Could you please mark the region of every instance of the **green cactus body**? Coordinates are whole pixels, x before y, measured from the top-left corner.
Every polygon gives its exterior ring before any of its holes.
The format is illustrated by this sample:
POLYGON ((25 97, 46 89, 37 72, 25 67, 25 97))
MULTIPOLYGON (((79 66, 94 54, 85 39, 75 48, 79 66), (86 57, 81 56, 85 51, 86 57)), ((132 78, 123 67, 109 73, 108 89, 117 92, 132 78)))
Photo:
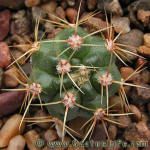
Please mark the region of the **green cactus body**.
MULTIPOLYGON (((63 59, 67 60, 75 49, 71 48, 58 58, 57 56, 64 50, 69 47, 68 43, 62 42, 52 42, 52 40, 67 40, 76 33, 74 28, 67 28, 62 31, 53 39, 41 42, 39 51, 32 55, 33 71, 35 75, 37 81, 42 87, 45 92, 41 95, 42 99, 45 103, 51 102, 58 101, 62 100, 65 96, 64 90, 60 96, 59 92, 60 88, 60 81, 59 74, 56 68, 59 62, 59 59, 63 59)), ((87 78, 82 77, 81 73, 79 68, 71 68, 70 74, 76 83, 80 87, 84 94, 79 91, 73 84, 69 77, 65 73, 63 80, 64 87, 66 88, 67 92, 76 93, 76 102, 85 107, 96 109, 102 107, 102 108, 106 107, 106 95, 104 90, 103 100, 101 103, 101 85, 98 76, 97 72, 93 69, 93 71, 89 70, 87 78), (84 82, 79 83, 82 78, 84 82)), ((82 43, 83 44, 102 45, 100 46, 82 46, 78 48, 73 56, 69 62, 71 66, 79 66, 79 65, 99 67, 95 69, 101 74, 106 73, 110 62, 110 52, 106 49, 105 44, 105 40, 98 36, 89 36, 83 40, 82 43)), ((63 120, 65 111, 65 106, 61 102, 60 104, 47 106, 47 108, 50 114, 63 120)), ((91 115, 90 112, 84 110, 76 106, 68 110, 70 111, 67 116, 67 121, 76 117, 79 116, 89 117, 91 115)), ((115 58, 113 55, 111 65, 110 74, 114 80, 120 81, 121 77, 118 69, 115 64, 115 58)), ((109 96, 111 96, 118 91, 119 85, 113 84, 109 86, 109 96)), ((84 30, 78 26, 77 36, 78 34, 82 38, 89 34, 84 30)))

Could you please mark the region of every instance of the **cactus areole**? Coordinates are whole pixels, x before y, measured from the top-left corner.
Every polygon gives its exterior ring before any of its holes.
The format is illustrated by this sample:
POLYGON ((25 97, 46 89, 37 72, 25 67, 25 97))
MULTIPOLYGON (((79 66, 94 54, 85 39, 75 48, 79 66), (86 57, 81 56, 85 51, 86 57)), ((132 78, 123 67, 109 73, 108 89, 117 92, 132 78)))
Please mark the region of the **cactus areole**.
MULTIPOLYGON (((68 93, 74 93, 74 100, 82 106, 94 109, 102 108, 106 108, 106 95, 104 94, 102 103, 101 100, 101 84, 104 83, 106 84, 105 81, 100 80, 99 74, 103 76, 108 72, 108 68, 110 61, 111 53, 107 49, 105 45, 105 40, 98 36, 93 35, 91 36, 87 36, 88 34, 85 30, 80 27, 79 26, 75 35, 75 28, 67 28, 62 31, 53 39, 46 40, 41 42, 39 51, 32 55, 33 71, 37 81, 41 86, 44 92, 41 94, 42 100, 46 103, 60 101, 65 98, 66 94, 65 93, 64 86, 68 93), (63 80, 62 92, 60 96, 61 77, 63 73, 63 80), (80 92, 76 86, 73 84, 72 79, 74 81, 83 92, 80 92), (89 70, 86 66, 92 67, 89 70), (100 45, 102 46, 95 46, 100 45)), ((61 104, 46 106, 50 114, 63 120, 65 109, 64 103, 59 103, 61 104)), ((67 118, 69 120, 79 116, 89 117, 91 112, 82 109, 76 106, 72 106, 74 107, 70 107, 67 118)), ((121 77, 118 69, 115 64, 115 56, 113 56, 109 72, 111 76, 111 80, 116 80, 120 81, 121 77)), ((109 97, 115 94, 118 90, 119 86, 109 81, 108 88, 109 86, 109 97)))

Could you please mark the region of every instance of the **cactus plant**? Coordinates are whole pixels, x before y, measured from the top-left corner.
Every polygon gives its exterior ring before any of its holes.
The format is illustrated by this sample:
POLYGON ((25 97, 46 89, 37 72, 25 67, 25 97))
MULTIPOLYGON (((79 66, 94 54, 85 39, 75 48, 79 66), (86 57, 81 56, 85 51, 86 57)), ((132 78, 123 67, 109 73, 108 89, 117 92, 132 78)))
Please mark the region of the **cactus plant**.
MULTIPOLYGON (((78 85, 83 92, 84 93, 78 92, 76 95, 76 101, 83 106, 91 108, 106 107, 106 99, 105 94, 102 104, 100 99, 101 95, 100 85, 95 71, 88 68, 90 66, 98 67, 95 69, 103 73, 107 72, 108 64, 109 66, 111 54, 107 50, 105 46, 105 41, 100 37, 92 36, 88 36, 88 33, 81 28, 78 27, 77 32, 77 36, 84 39, 80 45, 77 50, 74 48, 70 48, 67 52, 63 53, 58 59, 58 55, 62 53, 66 49, 69 47, 68 41, 74 36, 75 30, 74 28, 69 28, 65 29, 57 35, 55 39, 45 41, 40 44, 40 50, 34 54, 32 56, 33 71, 36 77, 37 81, 42 87, 46 94, 43 93, 41 97, 43 101, 48 102, 58 101, 64 98, 65 94, 63 91, 60 98, 59 90, 61 82, 59 76, 62 74, 59 71, 58 66, 61 60, 62 64, 68 63, 69 69, 65 73, 64 71, 63 83, 67 91, 75 91, 79 89, 74 90, 73 84, 74 85, 69 77, 71 77, 73 81, 77 84, 81 77, 80 73, 87 71, 88 73, 87 81, 85 76, 82 77, 85 82, 78 85), (75 50, 76 52, 68 62, 68 59, 75 50), (101 47, 97 46, 89 46, 92 45, 102 45, 101 47), (75 75, 79 75, 77 79, 74 78, 75 75), (54 42, 61 40, 66 42, 54 42), (87 36, 87 38, 83 38, 87 36), (69 74, 69 76, 66 75, 69 74)), ((63 105, 59 104, 54 106, 47 106, 49 112, 53 115, 62 119, 64 115, 65 110, 63 105)), ((78 116, 89 116, 89 114, 82 110, 75 107, 70 110, 72 112, 68 113, 67 120, 73 119, 78 116)), ((110 74, 114 80, 120 80, 120 74, 115 64, 115 57, 113 57, 111 67, 110 74)), ((119 86, 112 84, 110 87, 110 91, 109 96, 111 96, 118 91, 119 86)), ((66 67, 67 69, 67 64, 66 67)))

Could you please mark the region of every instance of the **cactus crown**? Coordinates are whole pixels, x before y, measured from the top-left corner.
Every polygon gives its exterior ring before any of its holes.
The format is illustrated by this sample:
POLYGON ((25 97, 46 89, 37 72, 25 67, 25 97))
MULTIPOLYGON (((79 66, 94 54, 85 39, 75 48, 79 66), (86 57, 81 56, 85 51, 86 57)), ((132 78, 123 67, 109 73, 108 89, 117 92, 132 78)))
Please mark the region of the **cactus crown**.
MULTIPOLYGON (((42 93, 41 96, 43 101, 47 103, 59 101, 63 98, 63 103, 67 106, 73 108, 69 110, 66 120, 69 120, 79 116, 89 117, 91 113, 81 108, 77 107, 72 107, 75 102, 81 105, 92 109, 96 109, 101 107, 104 108, 108 105, 107 100, 106 91, 101 99, 101 86, 106 86, 110 88, 109 97, 115 94, 120 86, 112 84, 112 80, 116 80, 120 81, 121 77, 119 72, 115 64, 115 58, 107 49, 106 44, 104 39, 99 36, 95 36, 94 34, 99 33, 101 30, 89 34, 85 30, 78 26, 77 28, 69 27, 58 33, 54 39, 46 40, 40 42, 40 47, 39 51, 33 54, 32 57, 33 71, 36 77, 37 81, 42 87, 46 94, 42 93), (67 98, 68 93, 76 93, 74 98, 69 97, 67 98)), ((61 104, 53 106, 51 105, 47 106, 49 112, 56 117, 58 117, 63 120, 64 119, 65 107, 61 104)))

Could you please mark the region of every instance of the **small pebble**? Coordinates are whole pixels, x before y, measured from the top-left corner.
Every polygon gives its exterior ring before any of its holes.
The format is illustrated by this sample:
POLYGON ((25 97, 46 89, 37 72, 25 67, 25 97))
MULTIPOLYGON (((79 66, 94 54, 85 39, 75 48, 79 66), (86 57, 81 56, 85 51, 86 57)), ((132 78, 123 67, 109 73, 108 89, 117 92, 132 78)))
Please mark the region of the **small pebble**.
POLYGON ((122 125, 116 125, 120 128, 126 128, 131 124, 131 120, 129 116, 120 116, 116 119, 117 121, 118 122, 122 125))
POLYGON ((64 9, 61 7, 57 7, 55 13, 56 11, 56 15, 60 18, 64 20, 65 20, 66 15, 64 9))
POLYGON ((141 133, 139 134, 146 138, 150 140, 150 131, 147 126, 146 123, 146 122, 141 121, 142 122, 138 122, 136 125, 137 132, 141 133))
POLYGON ((58 17, 56 13, 54 12, 52 12, 48 14, 48 19, 52 21, 54 21, 58 23, 60 23, 62 21, 56 17, 58 17))
POLYGON ((19 47, 21 46, 17 47, 17 45, 23 45, 27 43, 25 42, 30 40, 29 37, 30 36, 25 35, 27 36, 23 36, 15 34, 11 36, 10 41, 11 42, 13 43, 13 47, 17 49, 18 50, 19 50, 24 53, 27 52, 30 47, 31 46, 26 45, 28 46, 19 47))
POLYGON ((117 127, 113 124, 111 124, 110 126, 109 124, 108 133, 111 140, 115 140, 117 133, 117 127))
MULTIPOLYGON (((38 117, 47 117, 49 116, 45 113, 46 112, 40 109, 38 109, 35 114, 34 116, 35 118, 38 117)), ((48 122, 42 122, 37 124, 40 128, 45 129, 49 129, 50 125, 48 122)))
POLYGON ((16 79, 16 78, 19 79, 19 76, 18 69, 14 66, 10 68, 4 72, 4 82, 6 87, 16 87, 19 83, 16 79))
POLYGON ((118 96, 115 95, 111 97, 109 101, 109 106, 112 106, 113 104, 117 104, 115 105, 110 109, 115 110, 116 110, 121 113, 122 113, 123 107, 122 109, 121 98, 118 96))
POLYGON ((138 52, 143 55, 149 57, 150 57, 150 48, 144 45, 142 47, 141 45, 138 49, 138 52))
POLYGON ((19 91, 16 91, 12 92, 7 92, 0 94, 0 117, 1 117, 8 114, 12 113, 19 108, 22 103, 22 101, 24 97, 25 93, 26 92, 22 91, 17 92, 19 91))
POLYGON ((55 28, 52 23, 48 22, 45 22, 44 27, 46 32, 48 33, 52 33, 55 29, 55 28))
POLYGON ((3 1, 5 0, 0 0, 0 7, 7 7, 11 9, 21 9, 24 5, 24 0, 9 0, 3 1))
POLYGON ((13 49, 12 54, 14 58, 14 60, 19 59, 18 62, 17 60, 18 64, 23 65, 25 64, 26 60, 26 56, 23 56, 20 60, 19 58, 24 54, 22 51, 16 50, 14 50, 13 49))
POLYGON ((26 15, 26 11, 24 10, 21 10, 17 11, 17 13, 15 13, 12 15, 12 19, 20 19, 26 15))
MULTIPOLYGON (((150 98, 150 94, 149 89, 150 89, 150 85, 146 84, 141 84, 137 83, 137 85, 142 86, 147 88, 136 88, 137 92, 137 96, 143 99, 144 100, 148 100, 150 98)), ((135 82, 135 84, 136 84, 136 83, 135 82)))
MULTIPOLYGON (((120 35, 118 39, 117 38, 116 43, 120 43, 126 45, 127 45, 126 47, 123 47, 124 49, 134 53, 137 54, 137 48, 143 44, 143 32, 139 31, 141 30, 136 29, 132 29, 131 31, 125 34, 120 35), (128 47, 128 44, 130 46, 128 47), (131 48, 132 47, 134 48, 131 48)), ((133 60, 137 58, 137 56, 125 53, 127 54, 125 54, 129 60, 133 60)))
POLYGON ((144 27, 148 25, 149 24, 150 12, 149 10, 145 10, 147 11, 140 9, 137 11, 137 16, 138 20, 140 20, 144 25, 144 27))
POLYGON ((36 139, 37 141, 40 137, 38 133, 34 130, 32 130, 28 131, 28 132, 24 134, 24 137, 26 141, 27 145, 29 149, 30 150, 40 150, 40 148, 37 148, 35 145, 36 139))
POLYGON ((42 6, 41 4, 41 8, 43 9, 43 11, 49 14, 55 11, 57 7, 57 4, 55 0, 52 0, 48 2, 43 4, 42 6))
POLYGON ((140 121, 142 119, 142 115, 138 108, 134 105, 129 104, 131 105, 129 106, 130 108, 130 112, 134 114, 131 116, 135 119, 136 117, 136 120, 140 121))
POLYGON ((146 64, 147 64, 148 61, 146 59, 139 57, 136 63, 138 68, 140 66, 146 64))
POLYGON ((120 17, 114 16, 112 19, 112 23, 116 32, 119 33, 123 34, 127 33, 131 30, 130 27, 130 21, 128 17, 120 17))
POLYGON ((25 125, 24 121, 21 126, 20 131, 19 128, 22 117, 22 116, 18 114, 14 114, 16 115, 11 116, 6 122, 0 131, 0 136, 1 138, 0 143, 0 147, 4 147, 8 145, 9 141, 14 137, 22 133, 23 133, 25 125))
POLYGON ((13 22, 12 20, 11 27, 11 34, 14 35, 14 34, 21 35, 21 36, 24 35, 29 34, 31 28, 30 25, 31 27, 30 20, 26 17, 22 17, 22 18, 14 20, 13 22))
POLYGON ((84 136, 84 130, 80 130, 80 129, 85 122, 88 120, 80 117, 78 117, 68 122, 68 126, 76 132, 80 134, 80 135, 70 132, 73 134, 76 134, 74 135, 80 138, 83 138, 84 136))
POLYGON ((75 0, 67 0, 67 4, 72 7, 75 5, 75 0))
POLYGON ((25 0, 25 3, 26 7, 32 7, 40 4, 41 0, 25 0))
POLYGON ((72 139, 71 140, 70 136, 65 136, 64 138, 64 142, 66 142, 71 143, 72 139))
POLYGON ((87 0, 87 5, 89 10, 93 10, 96 6, 97 2, 97 0, 87 0))
MULTIPOLYGON (((103 125, 101 124, 97 124, 94 129, 93 133, 91 137, 91 140, 97 141, 101 141, 106 140, 107 136, 103 125), (102 134, 99 134, 100 133, 102 134)), ((108 126, 107 121, 106 123, 105 121, 106 129, 108 126)))
POLYGON ((57 133, 55 130, 52 130, 50 129, 46 131, 44 135, 45 140, 48 142, 50 142, 56 140, 58 138, 57 133))
MULTIPOLYGON (((135 70, 133 68, 129 67, 121 67, 120 70, 121 76, 123 79, 127 79, 135 70)), ((128 79, 128 81, 132 81, 134 77, 133 75, 132 77, 128 79)))
POLYGON ((8 66, 11 62, 10 50, 8 46, 5 42, 0 42, 0 67, 2 67, 3 68, 8 66))
POLYGON ((127 127, 125 131, 123 137, 124 135, 124 138, 128 141, 132 141, 130 142, 135 141, 145 141, 149 140, 150 134, 150 132, 145 122, 138 122, 140 123, 135 123, 129 124, 131 125, 127 127))
POLYGON ((1 12, 0 13, 0 41, 2 41, 7 35, 9 31, 9 22, 11 18, 11 15, 9 10, 5 10, 1 12))
POLYGON ((111 12, 116 15, 122 16, 123 15, 123 11, 120 4, 118 0, 117 0, 110 2, 110 4, 108 5, 110 12, 111 12))
POLYGON ((149 83, 150 81, 150 72, 146 69, 145 69, 140 73, 142 80, 143 78, 143 83, 149 83))
MULTIPOLYGON (((61 120, 57 119, 55 121, 55 128, 57 132, 57 135, 60 137, 58 138, 62 138, 63 128, 63 122, 61 120)), ((66 135, 66 132, 65 133, 66 135)))
POLYGON ((123 14, 123 11, 120 4, 118 0, 113 1, 107 0, 103 1, 98 1, 98 9, 103 10, 104 10, 105 7, 106 11, 107 12, 108 12, 115 15, 120 16, 124 15, 123 14))
POLYGON ((67 8, 65 14, 66 12, 66 15, 71 23, 75 23, 76 22, 77 14, 77 10, 73 8, 67 8))
POLYGON ((66 1, 62 1, 61 3, 61 7, 64 9, 68 8, 67 7, 67 2, 66 1))
MULTIPOLYGON (((89 26, 90 26, 96 30, 100 30, 103 29, 107 27, 107 23, 101 19, 99 18, 93 17, 89 17, 86 24, 89 26)), ((107 32, 107 30, 104 31, 107 32)))
POLYGON ((44 19, 46 17, 46 13, 43 11, 41 7, 35 6, 33 7, 32 8, 32 17, 35 22, 37 18, 38 19, 42 19, 40 18, 44 19))
POLYGON ((141 112, 142 116, 141 119, 142 117, 141 121, 144 122, 148 122, 149 120, 149 115, 147 113, 143 112, 141 112))
POLYGON ((149 57, 150 57, 150 48, 144 45, 142 47, 141 45, 138 49, 138 52, 143 55, 149 57))
POLYGON ((25 146, 25 140, 23 136, 21 135, 19 135, 14 137, 10 140, 7 150, 24 150, 25 146))
POLYGON ((148 47, 150 47, 150 33, 146 33, 145 35, 144 33, 144 45, 148 47))

